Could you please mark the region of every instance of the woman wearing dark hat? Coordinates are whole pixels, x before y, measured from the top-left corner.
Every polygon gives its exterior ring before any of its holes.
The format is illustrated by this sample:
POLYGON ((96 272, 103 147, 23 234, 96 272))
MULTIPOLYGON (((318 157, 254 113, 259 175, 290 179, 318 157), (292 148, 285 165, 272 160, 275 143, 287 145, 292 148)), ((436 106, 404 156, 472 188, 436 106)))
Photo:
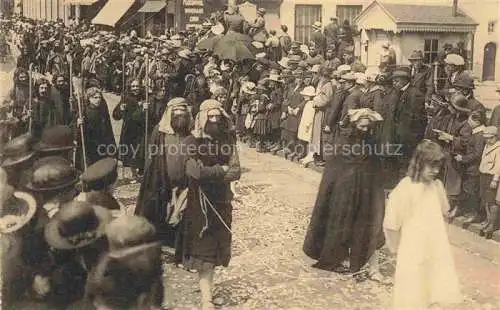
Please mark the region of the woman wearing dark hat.
POLYGON ((44 275, 50 284, 49 290, 45 291, 41 297, 57 309, 65 309, 72 303, 84 296, 85 285, 88 272, 97 264, 99 257, 107 250, 107 241, 105 237, 105 228, 112 218, 108 209, 85 202, 72 201, 63 205, 61 209, 44 228, 45 239, 50 248, 51 255, 53 259, 51 269, 44 275))
POLYGON ((116 155, 116 144, 110 118, 108 107, 106 101, 102 95, 102 92, 99 88, 93 87, 86 90, 86 97, 87 101, 83 103, 82 120, 75 115, 76 122, 74 130, 74 134, 77 142, 75 166, 82 171, 84 170, 83 159, 82 139, 80 133, 79 126, 83 126, 84 136, 86 162, 88 167, 103 158, 116 155))
POLYGON ((343 148, 326 164, 309 227, 304 241, 303 250, 308 256, 318 261, 314 266, 318 268, 341 273, 357 273, 364 266, 368 264, 367 272, 370 279, 382 282, 387 280, 380 274, 376 252, 384 245, 384 238, 382 230, 382 225, 384 210, 384 192, 382 184, 379 179, 380 175, 378 159, 373 152, 368 152, 367 148, 361 147, 362 151, 356 151, 353 146, 372 144, 372 131, 374 123, 383 120, 379 114, 369 109, 349 110, 348 122, 342 129, 342 141, 337 142, 343 148))
POLYGON ((160 244, 155 241, 155 227, 142 217, 127 215, 114 220, 106 226, 106 233, 109 244, 109 251, 99 261, 89 274, 86 286, 85 298, 71 306, 67 310, 80 310, 85 309, 94 310, 98 309, 121 310, 156 309, 160 309, 163 301, 163 281, 161 263, 161 251, 160 244))

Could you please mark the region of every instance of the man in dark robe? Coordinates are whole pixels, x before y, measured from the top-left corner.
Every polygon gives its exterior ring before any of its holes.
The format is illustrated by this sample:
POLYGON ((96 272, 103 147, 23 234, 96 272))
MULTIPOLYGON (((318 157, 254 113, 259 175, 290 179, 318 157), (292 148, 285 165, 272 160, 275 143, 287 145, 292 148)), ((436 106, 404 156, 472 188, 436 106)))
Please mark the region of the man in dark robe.
POLYGON ((426 100, 429 98, 433 91, 432 78, 432 72, 430 68, 423 63, 423 53, 419 50, 414 50, 408 59, 411 64, 411 84, 424 94, 426 94, 426 100))
MULTIPOLYGON (((107 104, 105 100, 102 96, 101 90, 95 87, 91 87, 86 92, 86 97, 89 101, 84 103, 82 113, 83 119, 80 119, 75 115, 77 126, 83 126, 86 162, 87 167, 106 157, 115 155, 116 145, 107 104)), ((83 154, 81 136, 80 131, 74 132, 77 138, 76 167, 82 171, 84 170, 82 154, 83 154)))
POLYGON ((20 120, 12 127, 12 136, 15 137, 28 131, 28 127, 29 117, 28 113, 29 105, 29 76, 27 71, 23 69, 19 68, 14 75, 14 86, 9 94, 10 104, 12 107, 12 116, 20 120))
POLYGON ((192 122, 192 118, 188 108, 188 104, 184 98, 177 97, 169 101, 162 118, 159 123, 154 129, 148 144, 149 156, 146 161, 144 177, 138 196, 135 214, 143 216, 156 226, 158 237, 165 244, 173 248, 175 240, 175 225, 177 224, 172 217, 175 211, 182 205, 181 194, 188 186, 187 179, 184 172, 184 166, 182 150, 183 141, 188 134, 192 122))
POLYGON ((44 128, 61 124, 63 123, 63 119, 62 104, 57 96, 52 96, 52 87, 47 79, 41 78, 35 87, 37 91, 33 99, 32 116, 32 120, 33 124, 32 129, 32 133, 35 138, 39 138, 44 128))
POLYGON ((206 100, 200 107, 191 135, 184 140, 188 151, 188 155, 185 162, 186 166, 185 172, 188 178, 187 204, 179 229, 179 234, 176 240, 176 263, 181 263, 185 268, 198 271, 200 280, 201 300, 203 309, 213 309, 212 296, 214 270, 216 266, 228 266, 231 256, 231 237, 232 209, 231 201, 234 197, 229 184, 240 178, 241 170, 236 145, 236 138, 230 117, 224 110, 222 104, 215 100, 206 100))
POLYGON ((132 178, 132 183, 136 182, 138 177, 138 173, 141 173, 144 167, 144 149, 143 145, 145 136, 146 121, 146 110, 150 115, 149 120, 152 120, 153 109, 149 109, 144 101, 144 95, 140 88, 140 84, 138 80, 134 80, 130 85, 130 93, 126 94, 115 108, 112 115, 115 120, 123 120, 123 124, 120 136, 120 147, 124 149, 120 152, 119 160, 123 161, 123 166, 131 168, 132 178))
POLYGON ((75 101, 74 98, 70 98, 70 91, 69 82, 65 76, 61 74, 55 74, 53 77, 54 92, 58 91, 57 92, 60 98, 62 105, 62 111, 63 115, 62 124, 67 125, 71 123, 73 114, 75 109, 74 104, 75 101))

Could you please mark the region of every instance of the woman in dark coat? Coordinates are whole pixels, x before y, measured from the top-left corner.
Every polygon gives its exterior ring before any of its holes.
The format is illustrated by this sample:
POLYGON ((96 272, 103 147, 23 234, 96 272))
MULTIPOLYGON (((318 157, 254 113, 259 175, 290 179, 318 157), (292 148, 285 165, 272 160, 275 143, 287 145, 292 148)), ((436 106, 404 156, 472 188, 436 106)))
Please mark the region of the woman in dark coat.
MULTIPOLYGON (((142 172, 144 168, 144 151, 143 144, 145 136, 145 121, 144 96, 140 89, 140 84, 138 80, 134 80, 130 85, 130 93, 123 97, 120 102, 115 108, 112 115, 115 120, 123 120, 123 124, 120 136, 120 140, 119 144, 121 151, 118 159, 123 162, 123 167, 130 167, 132 172, 133 179, 137 179, 138 173, 142 172)), ((153 115, 153 109, 147 110, 153 115)), ((152 116, 148 119, 152 120, 152 116)))
MULTIPOLYGON (((86 159, 87 167, 98 161, 106 157, 113 157, 116 150, 116 145, 107 104, 105 100, 102 96, 101 90, 95 87, 87 89, 86 97, 89 101, 83 104, 83 126, 85 143, 86 159)), ((75 133, 78 143, 76 154, 76 166, 81 171, 85 170, 83 166, 81 133, 79 129, 75 133)), ((77 120, 77 124, 81 126, 81 122, 77 120)))
POLYGON ((336 154, 326 165, 303 247, 305 254, 318 261, 314 267, 341 273, 351 272, 356 273, 370 261, 369 268, 369 275, 371 279, 382 280, 377 264, 376 250, 383 246, 384 242, 382 230, 382 223, 384 215, 384 192, 381 182, 377 180, 380 175, 378 158, 368 149, 367 145, 373 145, 369 127, 373 121, 380 119, 380 115, 369 109, 350 110, 348 115, 350 121, 348 125, 340 128, 342 140, 337 143, 336 154), (349 260, 349 269, 342 264, 349 260))

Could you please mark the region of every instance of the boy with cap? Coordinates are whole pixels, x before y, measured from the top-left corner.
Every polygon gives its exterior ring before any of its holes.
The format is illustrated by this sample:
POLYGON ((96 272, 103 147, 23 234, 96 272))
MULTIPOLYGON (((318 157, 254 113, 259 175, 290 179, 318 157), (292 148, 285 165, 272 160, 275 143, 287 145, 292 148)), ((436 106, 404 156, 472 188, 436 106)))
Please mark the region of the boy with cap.
POLYGON ((500 201, 498 193, 498 183, 500 179, 500 142, 497 137, 498 133, 498 129, 493 126, 489 126, 483 129, 483 136, 486 140, 486 144, 484 149, 479 167, 480 177, 480 189, 482 204, 482 208, 485 208, 487 219, 487 225, 481 229, 480 234, 482 236, 486 236, 486 238, 491 238, 492 234, 498 227, 499 207, 497 201, 500 201))

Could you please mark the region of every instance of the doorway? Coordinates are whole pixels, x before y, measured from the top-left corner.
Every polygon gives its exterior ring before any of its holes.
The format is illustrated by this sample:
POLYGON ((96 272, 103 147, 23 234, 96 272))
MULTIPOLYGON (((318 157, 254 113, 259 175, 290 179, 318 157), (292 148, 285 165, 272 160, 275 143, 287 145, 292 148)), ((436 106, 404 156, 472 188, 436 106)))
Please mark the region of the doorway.
POLYGON ((484 51, 483 66, 483 73, 482 80, 485 81, 494 81, 495 79, 495 68, 496 54, 497 48, 496 43, 492 42, 490 42, 485 45, 484 51))

